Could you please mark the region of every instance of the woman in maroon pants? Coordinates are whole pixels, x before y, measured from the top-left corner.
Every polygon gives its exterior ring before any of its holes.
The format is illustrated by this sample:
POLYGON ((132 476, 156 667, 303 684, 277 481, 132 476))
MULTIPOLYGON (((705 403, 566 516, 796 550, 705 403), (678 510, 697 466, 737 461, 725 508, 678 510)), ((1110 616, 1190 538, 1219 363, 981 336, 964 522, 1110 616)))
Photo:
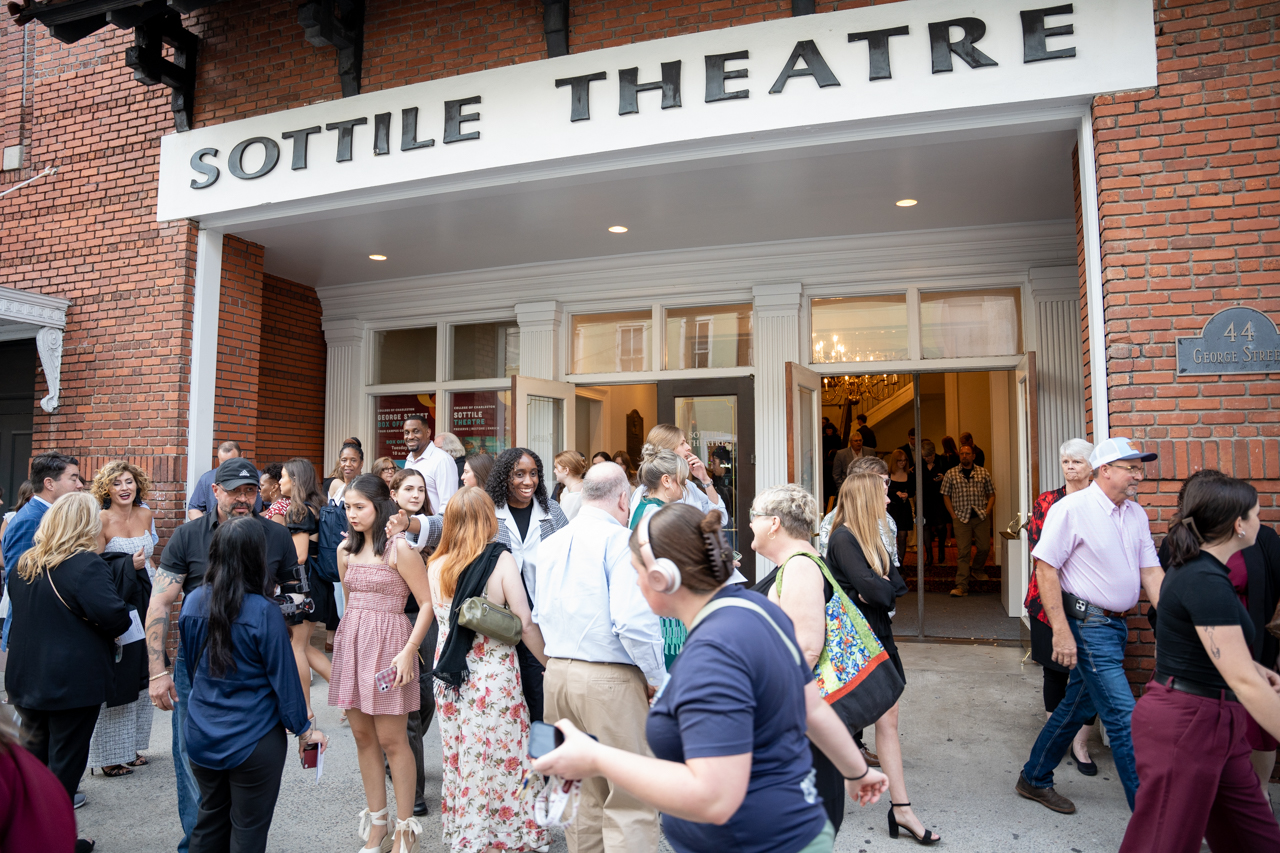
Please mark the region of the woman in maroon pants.
POLYGON ((1175 516, 1166 540, 1170 560, 1158 599, 1157 670, 1132 715, 1132 732, 1139 782, 1135 807, 1120 853, 1196 853, 1206 838, 1212 851, 1280 851, 1280 830, 1253 772, 1247 729, 1250 714, 1273 737, 1280 736, 1280 677, 1255 662, 1248 647, 1263 626, 1255 626, 1231 584, 1227 564, 1237 552, 1254 544, 1260 524, 1257 490, 1246 482, 1223 476, 1202 476, 1187 484, 1181 511, 1175 516))

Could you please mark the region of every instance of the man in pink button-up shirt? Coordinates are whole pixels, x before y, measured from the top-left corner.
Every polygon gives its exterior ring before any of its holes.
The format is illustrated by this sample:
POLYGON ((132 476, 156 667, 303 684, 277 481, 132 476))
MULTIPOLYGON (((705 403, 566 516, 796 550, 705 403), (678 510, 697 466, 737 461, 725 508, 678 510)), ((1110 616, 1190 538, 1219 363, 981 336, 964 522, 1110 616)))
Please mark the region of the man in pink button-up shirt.
POLYGON ((1038 544, 1033 552, 1042 601, 1053 630, 1054 660, 1072 670, 1064 697, 1044 727, 1016 785, 1016 793, 1061 813, 1074 813, 1075 805, 1053 789, 1053 772, 1080 726, 1097 711, 1107 730, 1117 770, 1132 810, 1138 782, 1129 725, 1135 702, 1123 666, 1128 629, 1124 614, 1135 606, 1142 586, 1155 607, 1163 577, 1145 511, 1134 500, 1143 472, 1142 463, 1154 460, 1157 454, 1140 452, 1121 437, 1099 442, 1090 459, 1096 475, 1092 486, 1062 498, 1050 509, 1038 544), (1080 600, 1078 609, 1069 615, 1064 608, 1064 592, 1080 600))

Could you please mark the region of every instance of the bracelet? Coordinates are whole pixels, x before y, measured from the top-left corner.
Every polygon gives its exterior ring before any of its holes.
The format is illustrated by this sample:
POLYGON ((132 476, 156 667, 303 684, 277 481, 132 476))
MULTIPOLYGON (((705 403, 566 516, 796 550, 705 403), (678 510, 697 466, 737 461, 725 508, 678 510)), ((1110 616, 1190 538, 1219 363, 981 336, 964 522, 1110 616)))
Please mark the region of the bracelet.
POLYGON ((160 673, 153 675, 149 677, 149 681, 153 681, 161 677, 171 676, 170 672, 166 670, 160 673))
POLYGON ((861 775, 854 777, 843 777, 847 781, 857 781, 862 779, 868 775, 870 768, 869 764, 867 768, 861 775))

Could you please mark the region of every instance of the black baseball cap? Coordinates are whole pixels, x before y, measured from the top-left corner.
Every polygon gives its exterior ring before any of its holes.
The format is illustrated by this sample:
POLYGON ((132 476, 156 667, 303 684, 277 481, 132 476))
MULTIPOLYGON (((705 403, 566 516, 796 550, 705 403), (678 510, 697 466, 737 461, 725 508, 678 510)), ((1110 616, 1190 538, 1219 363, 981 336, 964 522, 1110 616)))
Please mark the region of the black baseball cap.
POLYGON ((233 458, 222 463, 217 469, 213 482, 225 490, 230 491, 245 485, 260 486, 260 478, 258 472, 250 462, 242 458, 233 458))

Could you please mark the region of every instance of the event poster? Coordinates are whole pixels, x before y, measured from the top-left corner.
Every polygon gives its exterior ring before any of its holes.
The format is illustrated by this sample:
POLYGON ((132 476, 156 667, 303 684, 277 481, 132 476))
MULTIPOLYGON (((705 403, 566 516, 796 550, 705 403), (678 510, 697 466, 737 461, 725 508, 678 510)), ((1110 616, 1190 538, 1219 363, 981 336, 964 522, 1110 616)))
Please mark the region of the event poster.
POLYGON ((510 446, 507 428, 507 403, 510 391, 476 391, 472 392, 454 392, 451 397, 451 415, 452 431, 462 443, 468 456, 481 452, 496 456, 510 446))
POLYGON ((404 444, 403 433, 404 420, 411 415, 419 415, 425 417, 427 426, 435 435, 436 413, 436 398, 434 394, 408 395, 384 395, 376 398, 374 454, 366 461, 366 469, 374 459, 388 455, 402 468, 407 454, 404 444))

